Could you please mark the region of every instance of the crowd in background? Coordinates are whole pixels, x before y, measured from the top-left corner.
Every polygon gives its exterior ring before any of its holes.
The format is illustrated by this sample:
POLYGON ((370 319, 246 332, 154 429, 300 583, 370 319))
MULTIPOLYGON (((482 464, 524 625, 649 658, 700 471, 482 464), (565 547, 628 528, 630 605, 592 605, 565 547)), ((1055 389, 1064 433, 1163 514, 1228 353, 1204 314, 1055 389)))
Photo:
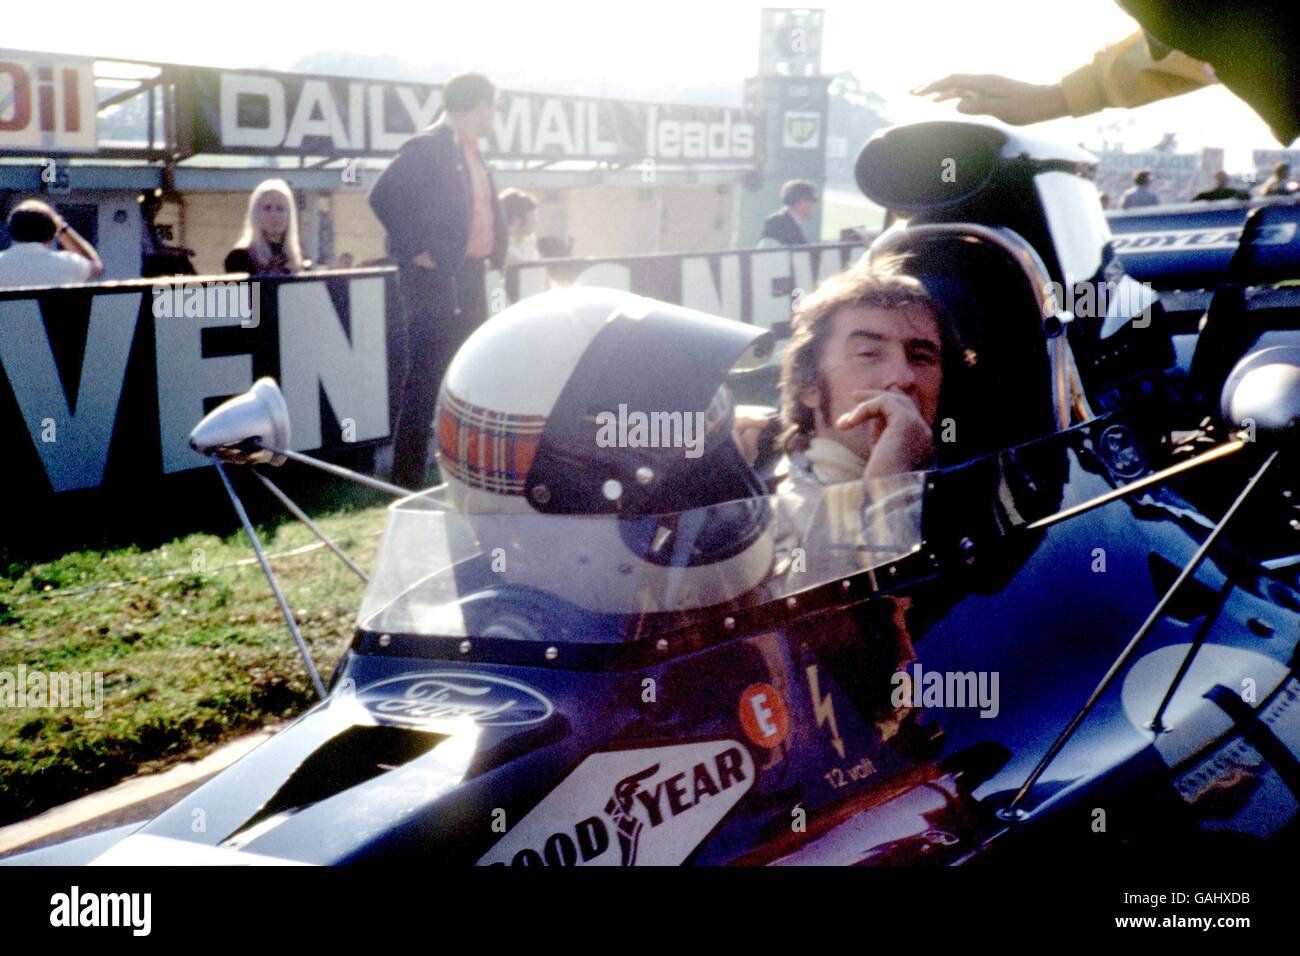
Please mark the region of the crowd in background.
MULTIPOLYGON (((17 203, 7 221, 11 247, 0 252, 0 288, 93 282, 104 270, 92 244, 75 232, 51 205, 37 198, 17 203)), ((275 178, 262 181, 250 195, 242 230, 223 261, 226 273, 275 276, 288 275, 323 266, 304 257, 299 231, 297 200, 286 180, 275 178)), ((1179 170, 1177 175, 1144 169, 1134 172, 1131 184, 1116 197, 1103 190, 1099 195, 1103 208, 1125 210, 1182 201, 1242 200, 1300 193, 1288 162, 1279 162, 1265 181, 1255 184, 1221 170, 1211 174, 1211 186, 1181 198, 1179 191, 1190 192, 1203 174, 1179 170)), ((506 238, 503 264, 507 266, 573 255, 573 239, 537 235, 537 198, 522 189, 506 188, 496 196, 506 238)), ((164 203, 163 190, 157 189, 139 195, 141 219, 141 277, 194 275, 193 250, 166 242, 166 229, 156 221, 164 203)), ((780 192, 782 207, 767 217, 754 244, 758 248, 804 245, 812 241, 803 230, 820 201, 816 184, 802 179, 785 182, 780 192)), ((324 267, 336 269, 353 268, 354 256, 344 251, 324 267)), ((398 264, 393 256, 365 261, 362 266, 398 264)))
MULTIPOLYGON (((49 203, 32 197, 15 204, 5 222, 11 245, 0 251, 0 288, 76 284, 94 281, 105 271, 94 245, 77 233, 49 203)), ((299 230, 297 201, 288 182, 275 177, 261 182, 250 195, 242 229, 224 260, 225 273, 271 276, 291 275, 320 266, 304 256, 299 230)), ((169 243, 166 228, 157 221, 164 204, 163 190, 155 189, 138 195, 141 219, 140 276, 147 278, 197 274, 192 262, 195 250, 169 243)), ((573 244, 536 236, 537 199, 528 192, 510 187, 498 195, 509 239, 504 263, 510 265, 567 255, 573 244)), ((327 268, 346 269, 354 267, 353 254, 342 251, 327 268)), ((391 260, 378 258, 361 265, 385 265, 391 260)))
MULTIPOLYGON (((1269 178, 1250 189, 1251 183, 1240 179, 1235 180, 1227 171, 1219 170, 1211 175, 1213 185, 1192 195, 1177 197, 1171 201, 1208 201, 1241 200, 1291 195, 1300 192, 1300 184, 1291 177, 1290 165, 1284 161, 1275 165, 1269 178)), ((1159 174, 1147 169, 1140 169, 1133 174, 1132 185, 1121 193, 1117 202, 1113 202, 1109 194, 1103 191, 1100 196, 1103 207, 1125 210, 1160 205, 1165 203, 1156 187, 1159 174)), ((1180 189, 1190 192, 1192 177, 1184 175, 1177 177, 1177 182, 1160 184, 1164 186, 1166 193, 1180 189)))

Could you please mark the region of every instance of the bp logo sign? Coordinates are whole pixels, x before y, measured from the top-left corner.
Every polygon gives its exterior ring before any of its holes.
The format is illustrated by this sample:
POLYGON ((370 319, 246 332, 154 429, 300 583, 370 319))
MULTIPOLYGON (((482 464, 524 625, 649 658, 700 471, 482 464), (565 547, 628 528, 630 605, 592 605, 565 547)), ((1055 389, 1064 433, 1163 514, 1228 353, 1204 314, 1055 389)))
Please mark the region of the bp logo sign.
POLYGON ((784 148, 807 149, 814 149, 818 147, 820 139, 821 116, 819 112, 789 111, 784 115, 783 142, 784 148))

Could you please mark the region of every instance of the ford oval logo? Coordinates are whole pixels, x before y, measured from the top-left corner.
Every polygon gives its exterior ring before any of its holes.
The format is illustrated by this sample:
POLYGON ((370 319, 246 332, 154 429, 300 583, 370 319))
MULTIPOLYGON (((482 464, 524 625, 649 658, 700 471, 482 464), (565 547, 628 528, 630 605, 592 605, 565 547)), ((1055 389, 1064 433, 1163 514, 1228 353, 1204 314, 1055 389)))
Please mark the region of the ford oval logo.
POLYGON ((405 675, 380 681, 358 691, 358 700, 379 719, 388 722, 416 725, 468 717, 480 726, 515 726, 542 722, 554 712, 554 705, 541 693, 519 682, 491 675, 446 671, 405 675))

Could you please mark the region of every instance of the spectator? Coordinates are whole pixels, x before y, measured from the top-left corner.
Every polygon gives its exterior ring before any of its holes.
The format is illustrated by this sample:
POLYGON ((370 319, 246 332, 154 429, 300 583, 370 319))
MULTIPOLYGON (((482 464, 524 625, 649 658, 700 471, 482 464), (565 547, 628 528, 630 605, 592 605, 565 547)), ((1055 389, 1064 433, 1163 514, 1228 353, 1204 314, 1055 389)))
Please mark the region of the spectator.
POLYGON ((1109 210, 1111 207, 1111 200, 1109 195, 1105 192, 1099 192, 1099 201, 1100 205, 1103 210, 1109 210))
POLYGON ((1148 170, 1140 170, 1134 174, 1134 185, 1124 192, 1120 200, 1120 208, 1124 210, 1157 205, 1161 203, 1159 196, 1150 188, 1151 174, 1148 170))
POLYGON ((352 269, 354 266, 354 256, 349 252, 343 252, 338 256, 335 264, 335 268, 341 270, 352 269))
POLYGON ((1193 201, 1243 200, 1251 198, 1247 192, 1229 187, 1230 178, 1226 172, 1219 170, 1214 173, 1214 188, 1198 193, 1193 197, 1193 201))
POLYGON ((1290 165, 1285 162, 1279 162, 1275 166, 1271 177, 1258 188, 1256 195, 1260 197, 1284 195, 1288 195, 1296 191, 1298 185, 1290 179, 1290 165))
POLYGON ((291 274, 305 269, 299 238, 295 201, 290 186, 283 179, 268 179, 259 184, 250 197, 243 231, 236 245, 226 257, 224 267, 226 272, 257 274, 291 274))
POLYGON ((401 407, 394 430, 393 482, 409 488, 423 488, 433 412, 443 373, 462 342, 486 319, 485 262, 499 268, 504 261, 508 237, 490 169, 479 155, 478 140, 492 134, 496 100, 495 84, 479 73, 462 73, 448 80, 443 90, 444 115, 428 129, 409 139, 372 188, 368 201, 387 233, 388 251, 399 263, 399 289, 405 309, 406 369, 401 390, 401 407))
POLYGON ((502 191, 499 197, 509 237, 505 260, 506 265, 535 261, 541 258, 535 231, 537 202, 533 196, 519 189, 510 188, 502 191))
POLYGON ((538 238, 538 247, 541 258, 569 258, 573 255, 574 238, 554 235, 549 235, 538 238))
POLYGON ((760 247, 775 244, 790 246, 807 244, 807 239, 801 225, 813 215, 817 201, 816 189, 812 183, 805 180, 790 180, 782 186, 780 197, 784 209, 770 215, 764 222, 759 242, 760 247))
POLYGON ((44 202, 34 199, 21 202, 10 212, 7 223, 12 246, 0 253, 0 287, 61 285, 91 281, 103 273, 103 266, 94 248, 66 223, 56 211, 44 202), (56 242, 62 249, 54 248, 56 242))
POLYGON ((155 220, 163 204, 162 189, 155 189, 148 192, 143 192, 137 197, 141 215, 141 277, 155 277, 175 275, 192 275, 196 272, 189 258, 195 254, 194 250, 170 245, 164 240, 162 231, 155 220))

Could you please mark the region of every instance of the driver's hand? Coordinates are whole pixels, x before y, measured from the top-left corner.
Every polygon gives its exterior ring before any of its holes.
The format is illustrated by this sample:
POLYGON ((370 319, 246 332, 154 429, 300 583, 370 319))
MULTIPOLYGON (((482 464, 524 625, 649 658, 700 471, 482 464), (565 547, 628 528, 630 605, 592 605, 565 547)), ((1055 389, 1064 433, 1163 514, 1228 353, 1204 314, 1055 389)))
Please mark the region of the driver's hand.
POLYGON ((761 435, 771 422, 771 418, 765 417, 736 414, 733 421, 732 430, 734 439, 749 463, 753 465, 757 460, 761 435))
POLYGON ((863 475, 868 478, 926 469, 929 465, 934 453, 933 432, 913 400, 901 391, 861 390, 850 393, 860 402, 853 410, 842 415, 836 421, 836 427, 846 430, 866 425, 871 442, 871 449, 863 475))
POLYGON ((1026 125, 1067 116, 1069 111, 1061 87, 1056 84, 1033 84, 995 75, 953 74, 912 91, 915 96, 935 95, 935 102, 957 99, 957 111, 966 114, 987 114, 1012 125, 1026 125))

